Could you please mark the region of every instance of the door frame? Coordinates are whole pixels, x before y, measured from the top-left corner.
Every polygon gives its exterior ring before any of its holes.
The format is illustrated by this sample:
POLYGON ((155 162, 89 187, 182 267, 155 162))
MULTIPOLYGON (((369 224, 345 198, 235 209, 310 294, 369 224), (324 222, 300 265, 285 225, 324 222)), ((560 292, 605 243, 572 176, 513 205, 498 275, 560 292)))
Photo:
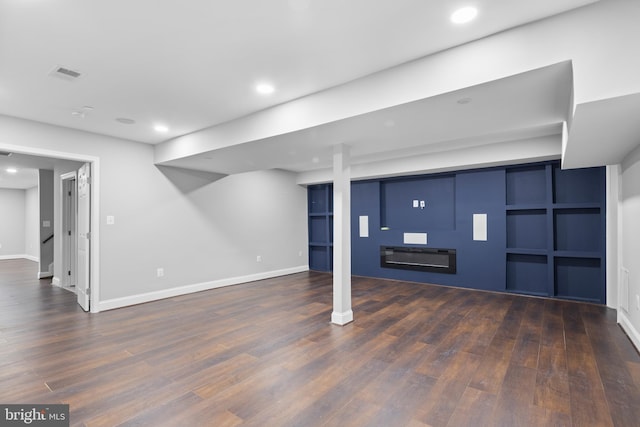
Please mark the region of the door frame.
MULTIPOLYGON (((99 226, 100 184, 100 157, 79 153, 67 152, 51 150, 38 147, 20 145, 8 144, 0 142, 0 150, 22 154, 53 158, 63 160, 70 160, 85 163, 90 163, 92 172, 91 179, 92 190, 90 204, 91 208, 90 221, 91 232, 90 251, 90 313, 98 313, 100 304, 99 298, 100 292, 100 253, 99 236, 100 230, 99 226)), ((61 221, 56 221, 54 232, 60 233, 61 229, 61 221)), ((62 215, 62 207, 59 205, 57 213, 61 219, 62 215)))
POLYGON ((76 262, 77 254, 77 242, 72 242, 77 239, 77 218, 78 214, 77 209, 77 171, 73 171, 60 176, 61 212, 61 222, 62 234, 61 238, 62 246, 62 270, 60 280, 60 285, 68 290, 72 285, 75 291, 77 268, 76 262), (68 238, 67 231, 70 228, 73 233, 71 239, 68 238), (71 192, 70 200, 67 200, 67 191, 71 192), (73 277, 73 283, 69 283, 69 276, 73 277), (65 273, 68 270, 70 274, 65 273))

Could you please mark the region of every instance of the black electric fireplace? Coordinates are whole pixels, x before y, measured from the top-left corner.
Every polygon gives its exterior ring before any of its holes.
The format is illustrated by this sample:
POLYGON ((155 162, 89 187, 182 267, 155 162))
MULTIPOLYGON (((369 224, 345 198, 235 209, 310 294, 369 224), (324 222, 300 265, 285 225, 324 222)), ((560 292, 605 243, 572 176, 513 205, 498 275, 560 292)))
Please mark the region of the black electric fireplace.
POLYGON ((408 247, 380 246, 380 257, 381 267, 386 268, 390 268, 414 270, 451 274, 456 274, 456 249, 450 249, 424 248, 408 247))

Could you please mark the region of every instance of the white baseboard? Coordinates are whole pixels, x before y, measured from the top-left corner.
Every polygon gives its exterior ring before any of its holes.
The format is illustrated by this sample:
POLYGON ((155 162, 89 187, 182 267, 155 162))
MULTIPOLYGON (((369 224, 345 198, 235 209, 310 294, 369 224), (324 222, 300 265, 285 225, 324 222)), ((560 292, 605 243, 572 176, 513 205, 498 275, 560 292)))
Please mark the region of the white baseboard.
POLYGON ((634 327, 629 319, 622 310, 618 309, 618 322, 627 334, 638 351, 640 352, 640 334, 638 330, 634 327))
POLYGON ((52 285, 59 287, 61 287, 61 280, 59 278, 54 276, 52 280, 52 285))
POLYGON ((332 312, 331 319, 332 323, 339 325, 344 325, 349 323, 353 321, 353 313, 352 309, 347 311, 343 313, 332 312))
POLYGON ((16 254, 14 255, 0 255, 0 260, 6 260, 21 259, 25 259, 37 262, 39 262, 39 259, 40 258, 25 254, 16 254))
POLYGON ((245 283, 282 276, 307 271, 309 270, 309 265, 295 267, 243 276, 229 278, 183 286, 152 292, 124 297, 100 301, 98 305, 98 311, 102 311, 115 309, 139 304, 192 293, 245 283))
POLYGON ((53 277, 53 274, 49 272, 38 272, 38 279, 50 278, 53 277))

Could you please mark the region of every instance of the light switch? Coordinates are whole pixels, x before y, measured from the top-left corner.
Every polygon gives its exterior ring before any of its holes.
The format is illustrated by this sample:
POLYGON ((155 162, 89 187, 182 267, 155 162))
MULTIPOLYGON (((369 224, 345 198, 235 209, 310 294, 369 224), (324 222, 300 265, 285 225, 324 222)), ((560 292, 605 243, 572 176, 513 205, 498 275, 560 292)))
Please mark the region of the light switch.
POLYGON ((421 200, 420 203, 420 208, 423 209, 425 208, 426 204, 424 200, 421 200))
POLYGON ((107 215, 106 220, 107 225, 113 225, 115 223, 115 219, 114 216, 108 216, 107 215))

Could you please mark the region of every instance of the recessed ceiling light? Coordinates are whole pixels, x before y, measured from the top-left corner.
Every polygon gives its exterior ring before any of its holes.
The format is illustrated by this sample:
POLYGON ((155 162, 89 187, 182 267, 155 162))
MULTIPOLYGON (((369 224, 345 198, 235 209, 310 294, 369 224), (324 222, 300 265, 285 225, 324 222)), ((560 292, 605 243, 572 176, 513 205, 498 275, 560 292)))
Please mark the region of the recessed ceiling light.
POLYGON ((17 169, 13 168, 7 168, 6 171, 8 173, 13 174, 17 173, 17 169))
POLYGON ((134 124, 135 124, 135 120, 129 118, 119 117, 120 118, 116 118, 115 120, 120 123, 129 125, 134 124))
POLYGON ((275 91, 275 87, 271 84, 267 83, 260 83, 256 85, 255 89, 259 94, 266 95, 271 94, 275 91))
POLYGON ((169 129, 168 127, 164 125, 159 124, 154 126, 154 130, 161 133, 165 133, 169 131, 169 129))
POLYGON ((469 7, 464 7, 457 10, 452 14, 450 18, 453 23, 457 24, 461 24, 469 22, 476 18, 478 11, 475 7, 467 6, 469 7))

